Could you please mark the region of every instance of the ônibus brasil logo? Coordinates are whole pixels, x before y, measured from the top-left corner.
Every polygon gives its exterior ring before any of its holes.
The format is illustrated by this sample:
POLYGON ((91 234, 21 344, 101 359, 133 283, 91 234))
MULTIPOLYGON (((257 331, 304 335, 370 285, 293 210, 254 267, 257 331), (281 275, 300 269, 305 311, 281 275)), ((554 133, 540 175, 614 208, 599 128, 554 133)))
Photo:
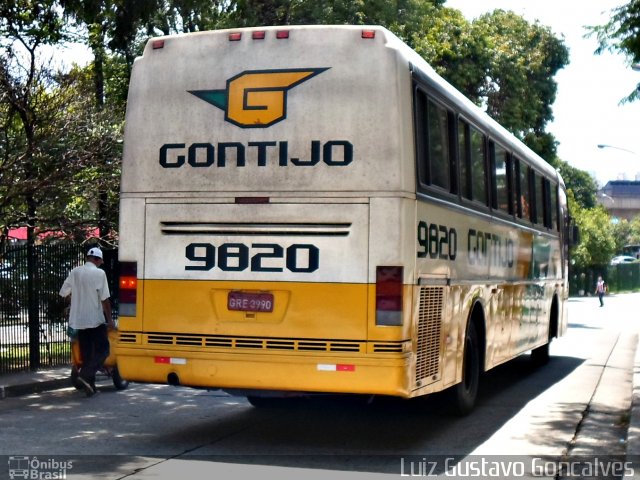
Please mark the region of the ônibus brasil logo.
POLYGON ((287 92, 298 85, 329 69, 327 68, 309 68, 305 69, 288 69, 249 71, 243 72, 227 80, 226 90, 193 90, 188 92, 219 108, 225 112, 225 120, 243 128, 266 128, 286 118, 287 98, 287 92))

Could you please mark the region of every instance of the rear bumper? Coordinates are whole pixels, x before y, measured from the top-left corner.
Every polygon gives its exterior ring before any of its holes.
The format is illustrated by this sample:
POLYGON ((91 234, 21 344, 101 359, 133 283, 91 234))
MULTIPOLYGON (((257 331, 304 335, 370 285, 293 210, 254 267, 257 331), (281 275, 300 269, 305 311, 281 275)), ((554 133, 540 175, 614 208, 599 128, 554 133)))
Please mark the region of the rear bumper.
POLYGON ((251 353, 235 353, 199 352, 184 350, 157 349, 145 347, 119 345, 117 349, 118 367, 122 377, 128 380, 149 383, 178 383, 185 386, 216 389, 269 390, 308 392, 373 394, 409 397, 410 373, 410 355, 405 353, 380 355, 344 355, 334 354, 314 355, 308 354, 304 355, 278 354, 269 352, 251 353))

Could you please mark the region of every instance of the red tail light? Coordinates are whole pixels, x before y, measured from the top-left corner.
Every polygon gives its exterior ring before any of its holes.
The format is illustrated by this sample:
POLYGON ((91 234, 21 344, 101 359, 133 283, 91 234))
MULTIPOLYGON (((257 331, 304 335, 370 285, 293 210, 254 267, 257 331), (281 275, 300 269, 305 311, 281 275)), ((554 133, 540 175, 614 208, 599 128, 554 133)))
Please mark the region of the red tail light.
POLYGON ((400 326, 403 322, 402 316, 403 302, 403 267, 397 266, 378 266, 376 270, 376 325, 385 326, 400 326))
POLYGON ((376 34, 375 30, 362 30, 361 34, 361 38, 366 39, 374 39, 376 34))
POLYGON ((136 316, 137 292, 137 262, 120 262, 119 295, 119 316, 136 316))

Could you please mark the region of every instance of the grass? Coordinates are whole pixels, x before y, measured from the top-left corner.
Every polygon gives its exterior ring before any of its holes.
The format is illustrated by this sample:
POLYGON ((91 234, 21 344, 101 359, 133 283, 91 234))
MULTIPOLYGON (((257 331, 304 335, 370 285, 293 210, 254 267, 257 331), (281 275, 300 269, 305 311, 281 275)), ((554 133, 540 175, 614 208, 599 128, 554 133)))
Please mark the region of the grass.
MULTIPOLYGON (((6 373, 20 371, 29 368, 29 346, 24 344, 18 345, 7 345, 0 347, 0 373, 6 373)), ((42 343, 40 346, 40 366, 68 365, 71 360, 71 351, 69 341, 63 342, 42 343)))

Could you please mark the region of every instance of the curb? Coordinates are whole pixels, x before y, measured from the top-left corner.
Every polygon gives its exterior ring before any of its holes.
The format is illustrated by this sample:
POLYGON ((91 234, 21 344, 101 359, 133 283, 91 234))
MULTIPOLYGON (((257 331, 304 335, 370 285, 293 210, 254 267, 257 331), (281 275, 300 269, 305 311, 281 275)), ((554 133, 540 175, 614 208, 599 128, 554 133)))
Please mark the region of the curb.
POLYGON ((633 379, 632 396, 632 400, 626 446, 626 459, 632 466, 632 472, 624 475, 625 480, 640 479, 640 344, 636 350, 635 360, 632 373, 633 379))
POLYGON ((72 386, 70 378, 61 378, 42 381, 38 381, 30 383, 13 385, 0 385, 0 400, 11 397, 16 397, 31 394, 40 393, 46 391, 55 390, 72 386))

